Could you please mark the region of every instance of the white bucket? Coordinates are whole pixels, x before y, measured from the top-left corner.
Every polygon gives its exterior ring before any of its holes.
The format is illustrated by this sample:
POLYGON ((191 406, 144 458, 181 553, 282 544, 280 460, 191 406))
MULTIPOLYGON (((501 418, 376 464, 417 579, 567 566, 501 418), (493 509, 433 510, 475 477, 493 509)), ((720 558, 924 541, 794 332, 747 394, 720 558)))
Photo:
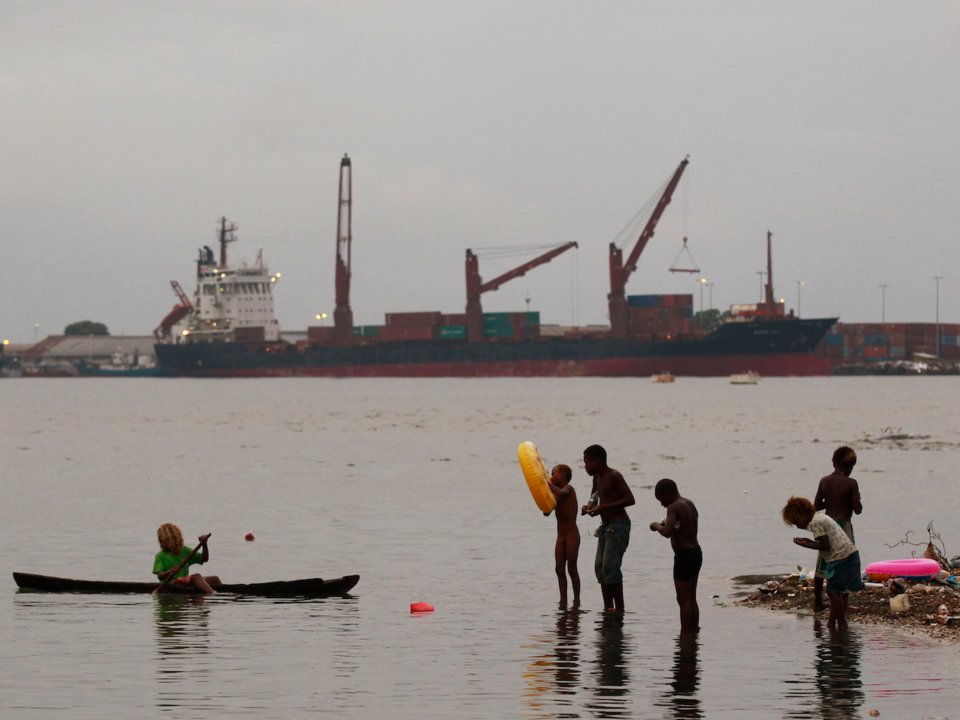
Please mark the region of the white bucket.
POLYGON ((901 594, 890 598, 890 608, 891 612, 896 613, 904 612, 910 609, 910 602, 908 594, 901 594))

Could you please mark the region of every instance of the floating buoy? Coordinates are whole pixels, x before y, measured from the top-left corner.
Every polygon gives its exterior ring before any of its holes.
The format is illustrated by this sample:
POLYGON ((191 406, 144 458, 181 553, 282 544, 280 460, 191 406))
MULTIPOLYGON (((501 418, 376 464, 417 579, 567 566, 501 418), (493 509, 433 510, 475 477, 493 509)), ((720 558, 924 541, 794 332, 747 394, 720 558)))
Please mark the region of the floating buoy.
POLYGON ((255 538, 253 531, 247 531, 245 534, 244 539, 247 541, 253 541, 255 538))
POLYGON ((420 601, 422 602, 417 602, 411 603, 410 608, 411 614, 416 614, 429 613, 434 612, 435 608, 428 603, 420 601))

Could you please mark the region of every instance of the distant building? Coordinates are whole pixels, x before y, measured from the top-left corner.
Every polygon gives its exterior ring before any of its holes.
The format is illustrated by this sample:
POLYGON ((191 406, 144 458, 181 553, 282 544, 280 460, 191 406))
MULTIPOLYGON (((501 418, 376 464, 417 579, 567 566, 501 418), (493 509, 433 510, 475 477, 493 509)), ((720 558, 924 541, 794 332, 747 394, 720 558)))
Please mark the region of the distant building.
POLYGON ((22 372, 24 376, 75 376, 85 374, 95 374, 99 371, 128 372, 134 370, 150 371, 156 368, 156 356, 154 350, 156 339, 152 336, 71 336, 57 335, 49 337, 19 353, 22 372))

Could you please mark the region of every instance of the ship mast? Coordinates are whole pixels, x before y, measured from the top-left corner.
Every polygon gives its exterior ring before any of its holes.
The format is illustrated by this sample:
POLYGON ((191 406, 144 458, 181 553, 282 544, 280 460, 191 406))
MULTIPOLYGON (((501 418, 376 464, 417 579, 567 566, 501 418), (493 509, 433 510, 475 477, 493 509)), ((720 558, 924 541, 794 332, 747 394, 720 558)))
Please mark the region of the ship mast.
POLYGON ((227 244, 237 240, 236 235, 237 225, 232 222, 228 222, 225 217, 221 217, 219 224, 219 229, 218 233, 220 248, 220 258, 219 267, 224 270, 227 266, 227 244))
POLYGON ((334 312, 334 326, 333 339, 336 344, 347 345, 353 341, 353 319, 349 301, 351 272, 352 218, 352 168, 350 158, 345 154, 340 164, 340 175, 338 205, 335 284, 336 306, 334 312))
POLYGON ((774 314, 774 298, 772 274, 772 233, 768 229, 767 236, 767 282, 765 286, 765 304, 770 315, 774 314))

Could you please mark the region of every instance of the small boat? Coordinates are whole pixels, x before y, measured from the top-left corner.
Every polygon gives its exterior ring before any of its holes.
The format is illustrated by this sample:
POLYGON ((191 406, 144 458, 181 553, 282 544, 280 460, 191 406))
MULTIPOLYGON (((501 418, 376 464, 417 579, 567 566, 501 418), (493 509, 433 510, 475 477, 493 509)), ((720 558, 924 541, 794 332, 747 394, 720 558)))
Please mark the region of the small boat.
POLYGON ((730 383, 740 385, 756 385, 759 380, 759 374, 752 371, 734 374, 730 376, 730 383))
MULTIPOLYGON (((327 580, 319 578, 240 584, 223 583, 211 586, 219 593, 271 597, 328 597, 345 595, 359 582, 359 575, 350 575, 327 580)), ((13 577, 19 588, 23 591, 112 594, 151 593, 159 586, 158 582, 137 582, 80 580, 14 572, 13 577)), ((186 588, 168 584, 161 592, 175 594, 201 594, 193 587, 186 588)))
POLYGON ((662 373, 653 375, 651 378, 652 382, 657 383, 672 383, 675 381, 675 377, 669 372, 664 372, 662 373))

